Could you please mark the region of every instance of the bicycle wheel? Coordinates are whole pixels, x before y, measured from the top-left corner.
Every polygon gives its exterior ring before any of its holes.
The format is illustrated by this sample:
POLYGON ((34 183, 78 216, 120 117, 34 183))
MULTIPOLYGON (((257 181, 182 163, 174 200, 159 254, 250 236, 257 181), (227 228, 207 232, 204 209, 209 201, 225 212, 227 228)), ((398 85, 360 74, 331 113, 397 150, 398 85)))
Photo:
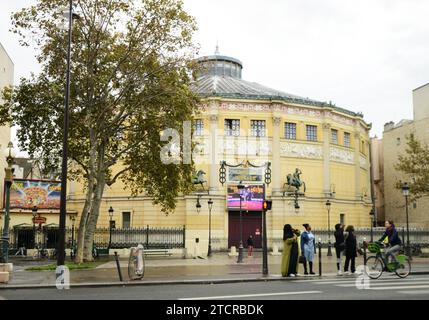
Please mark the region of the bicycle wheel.
POLYGON ((410 274, 411 270, 411 264, 408 257, 405 255, 399 255, 396 257, 398 264, 398 266, 395 272, 398 277, 403 278, 407 277, 410 274))
POLYGON ((366 259, 366 265, 365 272, 368 276, 369 278, 373 279, 377 279, 382 275, 384 267, 384 263, 383 262, 379 257, 375 256, 371 256, 366 259))

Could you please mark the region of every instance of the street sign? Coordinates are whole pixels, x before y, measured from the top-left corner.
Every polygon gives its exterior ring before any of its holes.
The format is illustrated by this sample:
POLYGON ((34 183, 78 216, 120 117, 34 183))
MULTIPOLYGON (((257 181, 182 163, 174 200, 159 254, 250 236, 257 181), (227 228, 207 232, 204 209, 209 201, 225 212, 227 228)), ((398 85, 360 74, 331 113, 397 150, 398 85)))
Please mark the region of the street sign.
POLYGON ((33 217, 33 219, 32 219, 34 224, 42 224, 46 223, 47 219, 46 217, 36 216, 38 217, 33 217))

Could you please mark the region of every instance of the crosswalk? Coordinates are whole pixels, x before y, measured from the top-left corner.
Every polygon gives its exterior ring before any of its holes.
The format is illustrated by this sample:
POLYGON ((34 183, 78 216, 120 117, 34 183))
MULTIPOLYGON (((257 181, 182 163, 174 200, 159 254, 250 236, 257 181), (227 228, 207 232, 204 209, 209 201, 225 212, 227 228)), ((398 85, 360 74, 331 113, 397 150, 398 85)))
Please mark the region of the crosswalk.
POLYGON ((383 291, 385 290, 394 291, 401 294, 424 295, 429 295, 429 276, 412 276, 402 279, 392 276, 381 277, 380 279, 374 280, 357 276, 355 277, 340 277, 328 279, 298 280, 292 281, 295 283, 310 282, 313 284, 322 286, 331 285, 340 288, 347 288, 359 290, 366 290, 383 291))

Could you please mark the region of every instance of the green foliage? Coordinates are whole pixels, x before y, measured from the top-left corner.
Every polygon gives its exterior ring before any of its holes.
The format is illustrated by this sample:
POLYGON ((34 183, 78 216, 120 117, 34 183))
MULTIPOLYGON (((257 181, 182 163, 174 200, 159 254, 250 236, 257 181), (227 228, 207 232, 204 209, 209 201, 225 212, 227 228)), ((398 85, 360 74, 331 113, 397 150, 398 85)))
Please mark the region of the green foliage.
MULTIPOLYGON (((75 10, 81 18, 73 21, 71 65, 70 121, 69 138, 70 178, 83 180, 86 185, 112 184, 119 179, 124 180, 134 194, 145 191, 167 212, 174 210, 177 194, 190 191, 190 176, 193 166, 184 164, 166 165, 161 163, 159 151, 165 143, 160 141, 160 132, 166 128, 173 128, 181 132, 182 121, 191 120, 199 99, 189 88, 196 67, 194 61, 196 50, 191 38, 196 29, 195 20, 184 11, 182 1, 170 0, 75 0, 75 10)), ((4 103, 0 107, 0 124, 8 122, 19 127, 17 134, 21 150, 27 151, 32 157, 40 159, 46 171, 58 172, 61 160, 66 62, 67 32, 59 27, 64 19, 59 9, 66 3, 62 0, 39 0, 36 5, 22 10, 12 15, 13 32, 21 35, 21 45, 34 46, 42 69, 41 73, 22 80, 15 89, 8 89, 3 92, 4 103)))
MULTIPOLYGON (((74 263, 70 262, 65 264, 69 269, 70 270, 83 270, 94 269, 98 266, 107 262, 95 262, 79 263, 74 263)), ((54 263, 52 264, 46 265, 42 265, 30 267, 25 269, 25 271, 52 271, 56 270, 57 266, 58 265, 54 263)))
MULTIPOLYGON (((407 175, 409 179, 408 183, 410 187, 410 198, 412 201, 420 198, 423 196, 429 195, 429 149, 427 145, 423 145, 415 136, 412 132, 411 134, 406 137, 407 143, 406 153, 398 156, 398 161, 395 167, 395 169, 407 175)), ((397 182, 396 186, 399 190, 403 187, 401 182, 397 182)))

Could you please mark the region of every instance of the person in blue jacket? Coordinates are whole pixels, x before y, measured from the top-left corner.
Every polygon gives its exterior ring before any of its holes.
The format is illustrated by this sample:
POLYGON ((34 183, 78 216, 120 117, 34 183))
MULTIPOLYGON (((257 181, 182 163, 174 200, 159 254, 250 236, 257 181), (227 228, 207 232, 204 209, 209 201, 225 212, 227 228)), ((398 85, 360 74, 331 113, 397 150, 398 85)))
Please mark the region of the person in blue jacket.
POLYGON ((311 227, 308 223, 304 224, 303 225, 305 229, 306 230, 301 233, 301 252, 305 259, 304 263, 304 275, 308 275, 307 265, 307 261, 308 261, 310 270, 310 274, 312 275, 316 274, 313 272, 313 265, 315 250, 315 237, 311 231, 311 227))
POLYGON ((387 220, 389 221, 385 221, 385 225, 386 229, 384 234, 383 235, 378 241, 382 242, 387 238, 389 246, 386 250, 385 253, 385 258, 388 263, 391 256, 393 260, 397 260, 395 258, 395 254, 400 251, 402 246, 402 242, 392 220, 387 220))

